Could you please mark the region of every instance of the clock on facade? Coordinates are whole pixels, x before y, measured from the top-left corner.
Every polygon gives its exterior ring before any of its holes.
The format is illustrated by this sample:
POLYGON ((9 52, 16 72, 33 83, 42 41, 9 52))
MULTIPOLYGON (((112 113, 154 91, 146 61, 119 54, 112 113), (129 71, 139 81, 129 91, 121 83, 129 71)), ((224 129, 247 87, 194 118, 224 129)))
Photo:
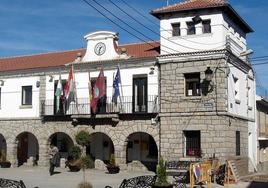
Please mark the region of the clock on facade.
POLYGON ((94 51, 96 55, 100 56, 104 54, 106 50, 106 47, 104 43, 100 42, 96 44, 95 47, 94 51))

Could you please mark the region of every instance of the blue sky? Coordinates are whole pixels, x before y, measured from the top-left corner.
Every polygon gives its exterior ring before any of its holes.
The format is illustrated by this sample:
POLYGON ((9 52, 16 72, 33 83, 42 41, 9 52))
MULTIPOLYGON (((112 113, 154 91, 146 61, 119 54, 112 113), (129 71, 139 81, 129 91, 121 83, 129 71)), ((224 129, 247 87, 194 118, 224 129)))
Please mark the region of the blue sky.
MULTIPOLYGON (((120 44, 125 43, 134 42, 139 40, 114 25, 86 4, 81 0, 0 0, 0 56, 10 56, 24 54, 30 54, 73 49, 84 47, 86 44, 83 37, 86 33, 98 30, 110 30, 119 32, 120 44)), ((253 57, 264 56, 268 56, 268 26, 267 22, 268 18, 268 0, 228 0, 232 5, 254 30, 255 32, 248 35, 248 47, 254 50, 253 57)), ((124 5, 121 0, 113 0, 133 16, 157 32, 160 30, 156 25, 160 22, 148 13, 153 9, 166 5, 166 0, 124 0, 148 17, 151 21, 144 19, 124 5)), ((159 36, 155 35, 138 24, 134 21, 127 17, 113 6, 108 0, 97 0, 97 1, 143 33, 158 41, 159 36)), ((261 87, 268 88, 268 65, 254 66, 257 73, 257 84, 261 86, 257 90, 263 94, 265 89, 261 87)), ((169 0, 170 4, 178 2, 181 0, 169 0)))

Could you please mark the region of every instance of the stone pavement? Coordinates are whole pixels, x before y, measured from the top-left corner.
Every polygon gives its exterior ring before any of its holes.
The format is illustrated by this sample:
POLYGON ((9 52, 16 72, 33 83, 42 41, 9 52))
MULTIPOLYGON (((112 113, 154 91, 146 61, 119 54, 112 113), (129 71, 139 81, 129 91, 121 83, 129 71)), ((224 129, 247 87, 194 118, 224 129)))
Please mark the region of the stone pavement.
MULTIPOLYGON (((34 188, 36 185, 40 188, 76 188, 78 184, 82 181, 83 176, 82 171, 78 172, 70 172, 64 168, 56 168, 57 173, 52 176, 49 175, 48 170, 49 169, 37 167, 31 168, 23 167, 18 168, 12 168, 6 169, 0 168, 0 177, 9 179, 18 180, 23 180, 27 187, 28 188, 34 188)), ((86 170, 86 180, 92 184, 94 188, 103 188, 107 185, 111 185, 115 188, 119 187, 120 184, 124 178, 128 178, 148 174, 153 174, 150 172, 132 172, 122 171, 118 174, 108 174, 104 171, 98 170, 86 170)), ((259 188, 256 184, 253 185, 247 182, 241 182, 235 185, 230 185, 227 187, 234 188, 259 188)), ((225 188, 219 185, 213 184, 212 188, 225 188)), ((260 188, 268 188, 268 186, 263 184, 260 188)))

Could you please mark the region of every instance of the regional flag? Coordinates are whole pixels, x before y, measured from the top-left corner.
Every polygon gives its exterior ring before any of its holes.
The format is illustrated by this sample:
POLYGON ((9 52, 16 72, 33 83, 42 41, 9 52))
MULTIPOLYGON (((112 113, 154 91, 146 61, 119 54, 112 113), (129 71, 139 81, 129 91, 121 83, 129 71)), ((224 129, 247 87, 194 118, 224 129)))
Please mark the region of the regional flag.
POLYGON ((93 96, 91 100, 91 107, 94 114, 96 113, 97 109, 98 101, 103 97, 106 95, 106 90, 105 79, 104 75, 103 68, 101 68, 100 72, 93 88, 93 96))
MULTIPOLYGON (((67 106, 69 106, 69 104, 73 101, 75 101, 75 86, 73 74, 73 65, 71 65, 71 67, 69 73, 68 79, 65 85, 64 89, 65 99, 67 103, 67 106)), ((68 109, 67 107, 66 111, 68 109)))
POLYGON ((117 104, 117 100, 118 96, 120 96, 119 86, 119 82, 121 85, 121 81, 120 70, 118 67, 116 75, 113 82, 113 89, 114 93, 113 94, 112 101, 116 104, 117 104))
POLYGON ((56 111, 57 113, 60 112, 60 99, 63 92, 62 86, 61 75, 60 73, 59 75, 59 79, 57 84, 56 93, 55 91, 56 101, 56 111))

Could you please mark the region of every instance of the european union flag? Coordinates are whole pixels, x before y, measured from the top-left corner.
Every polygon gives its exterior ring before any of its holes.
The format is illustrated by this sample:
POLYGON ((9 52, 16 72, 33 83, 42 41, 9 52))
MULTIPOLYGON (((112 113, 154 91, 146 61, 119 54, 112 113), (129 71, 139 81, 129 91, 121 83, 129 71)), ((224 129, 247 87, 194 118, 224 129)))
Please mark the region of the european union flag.
POLYGON ((113 86, 114 91, 112 101, 113 99, 113 102, 117 104, 117 99, 120 94, 119 87, 119 83, 121 83, 120 69, 118 67, 116 75, 114 79, 113 86))

